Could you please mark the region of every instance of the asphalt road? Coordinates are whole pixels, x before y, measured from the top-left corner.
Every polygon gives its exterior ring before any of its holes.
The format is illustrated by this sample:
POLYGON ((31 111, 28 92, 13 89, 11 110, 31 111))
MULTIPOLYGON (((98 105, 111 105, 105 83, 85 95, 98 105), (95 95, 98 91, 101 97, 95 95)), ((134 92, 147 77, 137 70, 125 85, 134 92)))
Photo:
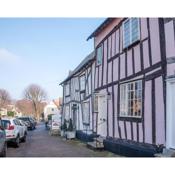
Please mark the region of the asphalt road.
POLYGON ((85 144, 77 140, 66 140, 61 137, 57 136, 51 136, 47 130, 45 130, 45 128, 44 124, 38 124, 37 129, 33 131, 29 131, 28 134, 26 143, 20 143, 20 147, 18 148, 14 148, 13 145, 8 145, 7 153, 7 157, 117 157, 117 155, 115 155, 107 151, 94 151, 88 148, 87 148, 85 144))

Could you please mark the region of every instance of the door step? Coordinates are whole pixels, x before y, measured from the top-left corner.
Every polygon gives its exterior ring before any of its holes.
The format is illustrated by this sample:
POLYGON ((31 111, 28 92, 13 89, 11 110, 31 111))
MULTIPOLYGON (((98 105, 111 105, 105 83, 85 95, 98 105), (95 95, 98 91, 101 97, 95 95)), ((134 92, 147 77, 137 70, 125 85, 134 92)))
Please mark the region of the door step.
POLYGON ((174 149, 170 149, 164 148, 162 153, 155 154, 155 157, 175 157, 175 150, 174 149))
POLYGON ((94 142, 89 142, 87 143, 87 147, 94 150, 103 150, 104 148, 104 147, 103 143, 96 141, 92 141, 94 142))

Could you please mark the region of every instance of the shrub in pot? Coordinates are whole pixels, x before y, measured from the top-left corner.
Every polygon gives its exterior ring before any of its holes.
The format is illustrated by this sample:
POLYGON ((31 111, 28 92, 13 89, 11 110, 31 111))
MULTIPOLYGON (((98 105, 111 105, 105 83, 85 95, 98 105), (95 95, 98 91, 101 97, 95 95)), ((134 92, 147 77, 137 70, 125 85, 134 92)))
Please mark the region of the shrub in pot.
POLYGON ((62 125, 61 126, 61 135, 62 137, 66 135, 65 134, 67 130, 67 122, 65 118, 64 121, 62 125))
POLYGON ((76 133, 73 126, 73 122, 71 118, 69 121, 69 123, 68 128, 66 134, 67 139, 71 139, 76 137, 75 136, 76 133))

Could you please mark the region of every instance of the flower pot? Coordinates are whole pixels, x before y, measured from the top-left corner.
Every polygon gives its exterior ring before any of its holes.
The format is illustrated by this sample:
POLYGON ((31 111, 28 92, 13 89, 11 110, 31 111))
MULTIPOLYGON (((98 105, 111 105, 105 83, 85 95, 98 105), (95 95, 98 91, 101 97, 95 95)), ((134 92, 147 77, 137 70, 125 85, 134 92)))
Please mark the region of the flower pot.
POLYGON ((65 133, 62 129, 61 131, 60 134, 63 138, 65 134, 65 133))
POLYGON ((66 133, 66 137, 67 139, 71 139, 75 138, 76 132, 74 131, 67 131, 66 133))

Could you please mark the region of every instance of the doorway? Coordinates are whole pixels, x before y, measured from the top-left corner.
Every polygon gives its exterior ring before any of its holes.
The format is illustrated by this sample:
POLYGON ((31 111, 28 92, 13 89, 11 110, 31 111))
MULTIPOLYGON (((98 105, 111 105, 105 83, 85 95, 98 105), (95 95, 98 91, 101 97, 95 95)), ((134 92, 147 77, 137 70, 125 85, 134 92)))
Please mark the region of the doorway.
POLYGON ((97 134, 98 134, 103 137, 106 137, 107 135, 107 98, 105 94, 99 94, 98 97, 98 119, 97 126, 98 124, 97 129, 97 134))

